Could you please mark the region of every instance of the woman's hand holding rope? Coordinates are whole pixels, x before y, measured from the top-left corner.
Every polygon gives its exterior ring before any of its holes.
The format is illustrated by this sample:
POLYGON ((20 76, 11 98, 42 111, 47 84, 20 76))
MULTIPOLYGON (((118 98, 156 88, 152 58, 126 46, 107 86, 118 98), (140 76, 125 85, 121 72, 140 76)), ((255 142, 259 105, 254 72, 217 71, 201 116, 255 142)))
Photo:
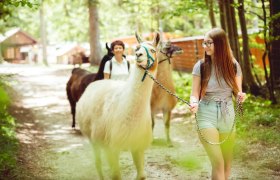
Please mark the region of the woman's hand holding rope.
POLYGON ((195 114, 197 112, 198 108, 198 101, 196 97, 194 96, 190 96, 190 104, 189 108, 191 112, 195 114))
POLYGON ((238 95, 237 100, 238 98, 239 102, 243 103, 245 101, 246 97, 246 93, 240 92, 238 92, 237 97, 238 95))
MULTIPOLYGON (((196 112, 197 114, 198 108, 198 101, 196 97, 195 96, 191 96, 190 99, 190 104, 189 108, 191 112, 195 114, 196 112)), ((246 93, 240 92, 238 92, 237 99, 237 100, 239 103, 243 103, 245 101, 246 97, 246 93)))

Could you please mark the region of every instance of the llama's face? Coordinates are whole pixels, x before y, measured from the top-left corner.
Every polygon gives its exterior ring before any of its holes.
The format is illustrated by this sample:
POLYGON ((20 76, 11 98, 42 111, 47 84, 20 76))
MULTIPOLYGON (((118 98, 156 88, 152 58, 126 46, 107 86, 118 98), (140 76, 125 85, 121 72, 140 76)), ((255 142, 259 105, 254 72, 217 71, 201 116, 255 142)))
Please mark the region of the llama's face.
POLYGON ((156 50, 151 44, 147 43, 141 43, 141 44, 137 46, 135 53, 136 57, 136 61, 138 65, 140 65, 144 67, 148 64, 148 61, 150 61, 149 64, 153 63, 154 60, 155 62, 156 56, 156 50))
POLYGON ((164 56, 163 58, 172 58, 172 57, 183 53, 182 47, 181 49, 180 47, 173 44, 169 41, 165 42, 161 42, 159 46, 160 51, 160 55, 161 53, 163 57, 164 56))
POLYGON ((135 51, 136 58, 136 62, 137 64, 142 66, 145 67, 152 65, 154 62, 152 61, 156 61, 156 48, 158 44, 160 39, 159 34, 158 32, 156 35, 152 43, 147 42, 143 42, 143 41, 140 36, 136 32, 136 37, 139 43, 135 51))

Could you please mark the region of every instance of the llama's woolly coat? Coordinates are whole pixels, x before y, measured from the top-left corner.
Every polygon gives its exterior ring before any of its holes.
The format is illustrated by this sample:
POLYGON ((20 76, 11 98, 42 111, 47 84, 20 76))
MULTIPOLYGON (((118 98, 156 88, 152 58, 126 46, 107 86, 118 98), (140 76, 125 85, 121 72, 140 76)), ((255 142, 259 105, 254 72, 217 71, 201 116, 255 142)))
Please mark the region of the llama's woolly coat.
MULTIPOLYGON (((152 91, 152 95, 151 104, 152 114, 155 114, 161 111, 165 112, 167 111, 171 111, 175 106, 177 102, 177 99, 173 96, 170 95, 158 85, 156 84, 155 83, 152 91)), ((166 61, 159 65, 158 66, 157 76, 157 80, 173 93, 175 92, 175 86, 172 77, 172 66, 166 61)))
POLYGON ((77 104, 77 112, 76 117, 79 123, 80 128, 83 134, 96 143, 100 143, 111 148, 123 149, 127 149, 131 150, 136 149, 146 149, 150 144, 152 140, 152 133, 150 101, 153 81, 147 76, 143 83, 141 81, 144 73, 143 69, 137 67, 133 68, 130 76, 127 82, 108 80, 97 81, 90 84, 87 88, 77 104))

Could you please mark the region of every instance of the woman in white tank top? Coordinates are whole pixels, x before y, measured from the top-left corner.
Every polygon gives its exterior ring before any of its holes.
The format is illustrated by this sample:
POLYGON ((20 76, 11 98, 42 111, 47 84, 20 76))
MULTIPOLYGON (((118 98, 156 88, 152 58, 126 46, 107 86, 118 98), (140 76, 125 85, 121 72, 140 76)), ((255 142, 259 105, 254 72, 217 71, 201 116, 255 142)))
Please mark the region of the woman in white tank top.
POLYGON ((123 42, 119 40, 118 40, 111 43, 111 47, 112 51, 114 54, 113 58, 109 61, 106 62, 104 69, 104 79, 122 80, 126 80, 129 76, 129 63, 125 58, 123 55, 124 55, 125 46, 123 42))

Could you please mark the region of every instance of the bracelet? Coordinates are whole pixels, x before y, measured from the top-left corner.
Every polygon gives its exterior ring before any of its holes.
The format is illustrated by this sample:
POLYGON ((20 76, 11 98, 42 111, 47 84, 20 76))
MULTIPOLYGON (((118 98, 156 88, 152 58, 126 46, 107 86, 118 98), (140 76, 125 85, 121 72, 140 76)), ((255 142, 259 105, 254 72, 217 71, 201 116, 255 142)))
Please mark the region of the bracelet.
POLYGON ((190 103, 198 103, 198 101, 196 97, 194 96, 190 96, 190 103))

